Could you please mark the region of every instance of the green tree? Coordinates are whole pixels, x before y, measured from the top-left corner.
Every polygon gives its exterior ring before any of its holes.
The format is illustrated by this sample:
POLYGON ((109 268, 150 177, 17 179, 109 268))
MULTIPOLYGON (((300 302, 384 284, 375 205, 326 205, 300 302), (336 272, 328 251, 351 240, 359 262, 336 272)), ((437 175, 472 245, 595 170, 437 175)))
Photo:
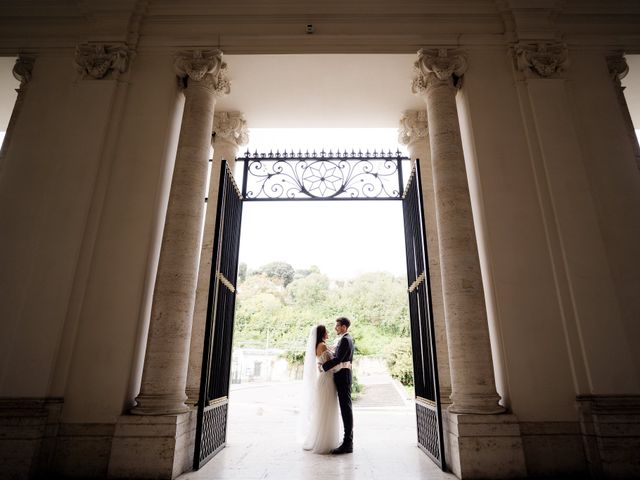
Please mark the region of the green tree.
POLYGON ((247 274, 247 264, 243 262, 239 264, 238 273, 238 283, 242 283, 246 280, 247 274))
POLYGON ((276 261, 277 262, 272 262, 261 267, 257 272, 261 274, 273 279, 277 279, 281 283, 282 287, 285 287, 293 281, 295 274, 294 268, 286 262, 276 261))
POLYGON ((325 275, 318 273, 311 273, 304 277, 296 280, 287 286, 288 300, 293 304, 313 306, 322 305, 326 302, 329 291, 329 280, 325 275))

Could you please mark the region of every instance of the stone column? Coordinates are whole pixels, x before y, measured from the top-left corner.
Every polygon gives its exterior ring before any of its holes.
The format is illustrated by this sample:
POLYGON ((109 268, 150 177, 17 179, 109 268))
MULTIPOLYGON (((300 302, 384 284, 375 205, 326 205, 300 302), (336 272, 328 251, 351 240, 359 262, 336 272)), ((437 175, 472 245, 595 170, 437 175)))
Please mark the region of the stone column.
POLYGON ((208 200, 205 209, 205 220, 200 259, 195 305, 194 309, 186 393, 188 397, 187 403, 194 405, 197 401, 199 392, 207 308, 217 208, 218 193, 222 160, 227 160, 232 171, 238 154, 239 147, 247 144, 249 139, 246 122, 241 113, 237 112, 215 112, 213 127, 213 143, 214 151, 209 183, 208 200))
POLYGON ((229 93, 229 83, 225 76, 225 68, 220 51, 195 51, 179 54, 175 63, 176 71, 184 85, 185 104, 168 205, 153 300, 151 317, 140 393, 136 399, 137 405, 130 413, 142 415, 155 415, 176 414, 188 411, 185 392, 191 330, 201 244, 208 161, 216 95, 229 93))
POLYGON ((35 58, 27 56, 20 55, 17 59, 12 71, 14 77, 20 82, 20 87, 16 89, 17 95, 8 124, 0 152, 0 171, 2 170, 7 150, 9 146, 12 134, 20 112, 29 83, 31 79, 35 58))
POLYGON ((466 57, 462 52, 445 49, 432 50, 421 50, 416 64, 417 76, 413 82, 413 91, 425 97, 427 106, 438 236, 439 241, 442 282, 452 388, 450 413, 491 414, 504 412, 505 408, 498 404, 500 398, 496 391, 485 302, 469 191, 455 99, 457 90, 466 68, 466 57))
POLYGON ((427 250, 430 279, 432 305, 436 342, 436 349, 441 403, 450 404, 451 385, 443 298, 435 204, 427 116, 426 110, 405 111, 401 118, 398 139, 399 143, 407 146, 411 160, 419 159, 421 168, 421 181, 424 210, 424 220, 426 227, 427 250))

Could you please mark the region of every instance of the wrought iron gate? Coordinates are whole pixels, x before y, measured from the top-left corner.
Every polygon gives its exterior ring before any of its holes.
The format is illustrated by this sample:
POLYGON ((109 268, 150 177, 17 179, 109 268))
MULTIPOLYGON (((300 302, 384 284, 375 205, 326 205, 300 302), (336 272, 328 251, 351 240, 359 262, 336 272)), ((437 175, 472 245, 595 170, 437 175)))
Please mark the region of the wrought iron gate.
POLYGON ((399 153, 323 152, 318 153, 248 154, 236 160, 243 163, 242 191, 238 190, 225 160, 221 172, 210 286, 200 391, 198 405, 194 460, 196 470, 209 461, 225 444, 233 327, 242 207, 244 201, 303 200, 403 200, 411 332, 416 400, 418 445, 444 470, 444 450, 430 290, 419 166, 417 160, 403 196, 402 164, 410 160, 399 153))
POLYGON ((242 208, 242 198, 225 160, 223 162, 218 197, 216 224, 212 262, 203 355, 203 361, 197 415, 196 435, 194 454, 194 469, 198 469, 212 458, 226 443, 226 428, 234 314, 236 294, 235 287, 237 277, 242 208))
POLYGON ((413 358, 418 445, 443 469, 445 469, 442 420, 440 401, 433 318, 432 311, 430 281, 426 251, 426 234, 424 221, 419 161, 416 161, 403 198, 403 208, 405 231, 411 335, 413 358))

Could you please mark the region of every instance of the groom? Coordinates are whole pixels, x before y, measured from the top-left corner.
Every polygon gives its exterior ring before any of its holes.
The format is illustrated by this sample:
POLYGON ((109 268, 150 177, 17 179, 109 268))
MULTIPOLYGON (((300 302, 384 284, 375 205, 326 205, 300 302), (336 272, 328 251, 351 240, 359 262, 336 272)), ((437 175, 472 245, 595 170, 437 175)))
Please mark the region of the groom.
POLYGON ((337 454, 352 453, 353 449, 353 419, 351 393, 352 380, 351 363, 353 359, 354 345, 352 337, 348 332, 350 325, 350 321, 345 317, 340 317, 336 319, 335 331, 338 335, 335 357, 322 365, 323 370, 327 371, 340 364, 341 368, 334 373, 334 381, 336 386, 344 429, 344 439, 342 444, 337 448, 331 451, 332 454, 337 454))

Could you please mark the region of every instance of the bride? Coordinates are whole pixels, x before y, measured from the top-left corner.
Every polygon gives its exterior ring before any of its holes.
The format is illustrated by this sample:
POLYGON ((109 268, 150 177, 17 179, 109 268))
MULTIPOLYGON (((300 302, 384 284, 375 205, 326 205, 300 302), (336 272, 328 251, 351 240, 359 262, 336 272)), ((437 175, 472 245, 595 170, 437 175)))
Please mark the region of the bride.
POLYGON ((339 366, 324 373, 319 366, 334 357, 332 350, 325 344, 328 334, 325 325, 318 325, 311 328, 305 353, 305 359, 303 375, 303 402, 301 412, 301 436, 303 440, 303 449, 312 451, 313 453, 324 454, 328 453, 339 445, 339 409, 335 383, 333 377, 333 373, 339 366))

